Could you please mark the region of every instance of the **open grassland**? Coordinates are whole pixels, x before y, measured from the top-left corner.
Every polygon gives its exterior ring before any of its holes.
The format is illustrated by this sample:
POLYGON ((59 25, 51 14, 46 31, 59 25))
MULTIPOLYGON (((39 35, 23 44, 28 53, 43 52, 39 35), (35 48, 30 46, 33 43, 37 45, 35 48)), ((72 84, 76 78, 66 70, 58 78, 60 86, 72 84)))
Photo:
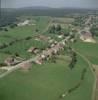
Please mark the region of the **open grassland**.
POLYGON ((92 94, 93 79, 93 75, 91 74, 91 70, 90 70, 88 65, 84 60, 79 57, 78 56, 78 61, 76 67, 72 70, 71 71, 68 67, 68 62, 66 62, 66 59, 62 60, 57 60, 57 62, 55 63, 46 63, 42 65, 33 65, 31 70, 28 72, 24 72, 20 70, 16 71, 0 80, 0 96, 1 100, 22 100, 20 99, 27 100, 60 100, 60 95, 65 92, 69 89, 73 87, 80 81, 81 73, 84 68, 87 68, 87 72, 85 76, 85 78, 83 82, 79 88, 74 91, 70 94, 66 96, 63 100, 91 100, 92 94))
POLYGON ((98 44, 96 42, 95 44, 91 43, 86 43, 80 41, 76 42, 73 46, 74 48, 87 57, 92 63, 93 64, 98 64, 98 44))

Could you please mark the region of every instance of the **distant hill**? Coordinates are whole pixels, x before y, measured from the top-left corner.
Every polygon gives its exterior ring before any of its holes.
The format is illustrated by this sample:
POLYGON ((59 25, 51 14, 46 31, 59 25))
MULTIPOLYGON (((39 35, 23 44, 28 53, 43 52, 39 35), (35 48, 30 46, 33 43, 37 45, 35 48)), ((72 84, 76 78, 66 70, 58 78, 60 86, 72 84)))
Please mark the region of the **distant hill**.
POLYGON ((35 6, 31 7, 27 7, 19 8, 20 9, 44 9, 42 10, 47 9, 52 9, 50 7, 40 6, 35 6))
POLYGON ((39 10, 53 10, 51 9, 60 10, 70 10, 68 11, 72 10, 77 11, 81 10, 79 11, 87 10, 85 11, 90 10, 96 10, 94 11, 98 10, 96 7, 96 9, 92 9, 82 8, 68 8, 64 7, 58 8, 53 7, 55 8, 44 6, 29 6, 31 7, 27 7, 15 8, 3 8, 1 9, 10 11, 11 9, 11 11, 16 10, 20 10, 18 9, 24 10, 22 9, 27 10, 32 10, 30 9, 36 10, 34 9, 39 10))
POLYGON ((33 6, 35 7, 30 7, 16 8, 3 8, 1 9, 0 20, 0 26, 3 26, 8 25, 16 21, 17 20, 16 18, 20 16, 24 16, 22 15, 26 16, 30 16, 28 15, 33 16, 49 16, 56 17, 60 17, 67 16, 65 15, 71 16, 76 13, 77 14, 95 14, 97 12, 98 15, 98 11, 96 10, 84 9, 78 8, 80 9, 74 8, 53 8, 47 7, 37 6, 33 6))

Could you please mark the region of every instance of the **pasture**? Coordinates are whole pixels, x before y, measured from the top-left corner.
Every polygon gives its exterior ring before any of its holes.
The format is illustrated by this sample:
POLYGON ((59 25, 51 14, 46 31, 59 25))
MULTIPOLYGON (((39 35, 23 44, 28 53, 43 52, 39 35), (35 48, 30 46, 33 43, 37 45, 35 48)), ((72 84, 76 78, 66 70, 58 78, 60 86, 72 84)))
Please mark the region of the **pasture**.
MULTIPOLYGON (((27 51, 30 47, 34 46, 38 48, 43 49, 48 46, 47 42, 45 43, 44 41, 40 41, 40 42, 35 40, 35 36, 42 32, 47 26, 49 22, 50 18, 51 17, 44 16, 46 17, 39 16, 37 17, 31 17, 34 21, 35 19, 36 25, 37 26, 34 26, 30 25, 32 26, 25 25, 27 26, 22 26, 13 28, 9 28, 8 26, 8 31, 0 31, 0 46, 4 45, 8 45, 9 46, 3 49, 0 49, 0 62, 3 62, 5 58, 6 58, 10 55, 9 53, 10 51, 11 55, 15 55, 13 54, 18 53, 21 57, 25 58, 29 58, 31 54, 27 53, 27 51), (33 38, 29 40, 25 40, 26 37, 31 37, 33 38), (13 43, 13 45, 9 45, 10 41, 11 42, 13 43), (37 29, 38 29, 38 32, 34 31, 37 29), (15 41, 15 40, 17 41, 15 43, 12 42, 15 41), (20 40, 21 41, 18 41, 16 40, 20 40)), ((24 19, 25 21, 25 16, 24 19)))
MULTIPOLYGON (((69 65, 68 57, 67 59, 66 56, 68 54, 64 54, 60 56, 63 58, 61 59, 56 59, 56 62, 54 63, 51 61, 48 62, 48 61, 41 65, 32 64, 32 68, 28 72, 24 72, 24 71, 20 69, 8 75, 1 79, 0 80, 0 99, 3 100, 61 100, 60 96, 67 91, 72 88, 75 87, 78 82, 80 82, 81 76, 81 74, 84 68, 88 69, 87 70, 85 77, 82 83, 79 88, 76 89, 71 93, 63 98, 62 100, 92 100, 92 94, 93 84, 94 78, 92 73, 87 62, 82 58, 79 56, 77 56, 77 62, 74 68, 71 70, 68 65, 69 65)), ((37 34, 42 34, 45 29, 46 29, 48 25, 50 20, 51 20, 50 17, 46 17, 39 16, 41 17, 34 17, 33 21, 34 20, 35 20, 36 26, 28 26, 16 27, 12 29, 10 28, 9 27, 8 32, 2 31, 0 33, 0 44, 6 44, 16 39, 22 39, 21 41, 16 41, 14 44, 7 47, 3 49, 0 49, 0 63, 4 61, 10 54, 6 53, 9 52, 13 55, 16 53, 18 53, 20 57, 28 59, 32 56, 35 56, 28 53, 27 52, 28 48, 32 47, 30 46, 35 46, 40 49, 47 48, 48 44, 47 42, 43 41, 36 41, 34 36, 39 35, 37 34), (29 40, 25 40, 23 39, 27 37, 30 36, 33 38, 29 40), (35 32, 36 29, 40 30, 37 32, 35 32)), ((84 44, 80 42, 78 42, 72 47, 74 47, 82 53, 82 52, 88 57, 89 55, 89 59, 94 63, 92 59, 93 56, 95 60, 97 55, 97 44, 84 44), (92 45, 94 45, 93 47, 92 49, 92 45), (91 51, 89 50, 91 47, 91 51), (92 52, 93 49, 93 54, 92 52)), ((57 36, 53 34, 46 34, 46 32, 44 32, 44 35, 52 37, 54 40, 57 39, 57 36)), ((60 21, 64 21, 65 19, 61 18, 63 19, 59 19, 60 21)), ((70 19, 71 21, 72 23, 72 19, 70 19)), ((58 19, 59 18, 55 19, 58 20, 58 19)), ((67 21, 69 20, 67 19, 66 19, 67 21)))
POLYGON ((77 42, 73 45, 74 48, 82 54, 86 56, 91 62, 93 64, 98 64, 98 44, 97 43, 93 44, 95 43, 86 43, 79 41, 77 42))
POLYGON ((60 100, 60 95, 65 92, 69 89, 73 87, 80 81, 81 73, 83 69, 83 68, 87 68, 87 72, 84 80, 80 87, 62 99, 63 100, 91 100, 92 94, 93 79, 93 75, 92 75, 88 65, 84 60, 79 57, 78 56, 78 61, 76 67, 72 70, 71 71, 68 67, 68 63, 65 58, 67 58, 66 57, 62 60, 57 60, 57 62, 55 63, 45 63, 42 65, 32 65, 32 69, 28 72, 23 72, 20 70, 14 72, 7 76, 2 79, 0 79, 0 98, 3 100, 22 100, 20 99, 27 100, 33 100, 31 99, 38 100, 60 100))

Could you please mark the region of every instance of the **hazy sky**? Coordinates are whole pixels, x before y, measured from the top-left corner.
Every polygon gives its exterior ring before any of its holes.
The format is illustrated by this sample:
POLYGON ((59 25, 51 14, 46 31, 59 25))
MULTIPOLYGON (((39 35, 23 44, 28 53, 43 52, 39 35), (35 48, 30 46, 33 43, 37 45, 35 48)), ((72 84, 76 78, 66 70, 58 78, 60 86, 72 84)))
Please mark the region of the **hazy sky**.
POLYGON ((26 7, 31 6, 44 6, 55 7, 53 8, 58 7, 72 7, 87 8, 98 8, 98 0, 1 0, 1 6, 3 7, 7 7, 14 8, 23 7, 28 6, 26 7))

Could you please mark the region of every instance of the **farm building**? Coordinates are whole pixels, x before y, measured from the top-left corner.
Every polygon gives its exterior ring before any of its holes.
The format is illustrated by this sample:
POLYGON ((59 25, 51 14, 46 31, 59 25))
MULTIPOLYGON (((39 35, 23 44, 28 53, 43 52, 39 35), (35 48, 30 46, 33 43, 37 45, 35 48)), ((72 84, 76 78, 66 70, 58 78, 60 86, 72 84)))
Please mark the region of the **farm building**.
POLYGON ((88 31, 86 32, 87 31, 82 31, 80 35, 80 39, 85 42, 90 42, 95 43, 95 41, 92 36, 92 33, 88 31))
POLYGON ((13 57, 9 57, 3 62, 9 66, 14 64, 14 58, 13 57))
POLYGON ((22 26, 31 25, 35 25, 37 24, 33 24, 31 20, 25 20, 25 21, 18 23, 17 26, 22 26))
POLYGON ((16 25, 20 26, 24 26, 29 24, 29 20, 25 20, 24 22, 21 22, 16 25))
POLYGON ((14 65, 23 61, 23 59, 18 57, 9 57, 5 59, 4 63, 9 66, 14 65))

